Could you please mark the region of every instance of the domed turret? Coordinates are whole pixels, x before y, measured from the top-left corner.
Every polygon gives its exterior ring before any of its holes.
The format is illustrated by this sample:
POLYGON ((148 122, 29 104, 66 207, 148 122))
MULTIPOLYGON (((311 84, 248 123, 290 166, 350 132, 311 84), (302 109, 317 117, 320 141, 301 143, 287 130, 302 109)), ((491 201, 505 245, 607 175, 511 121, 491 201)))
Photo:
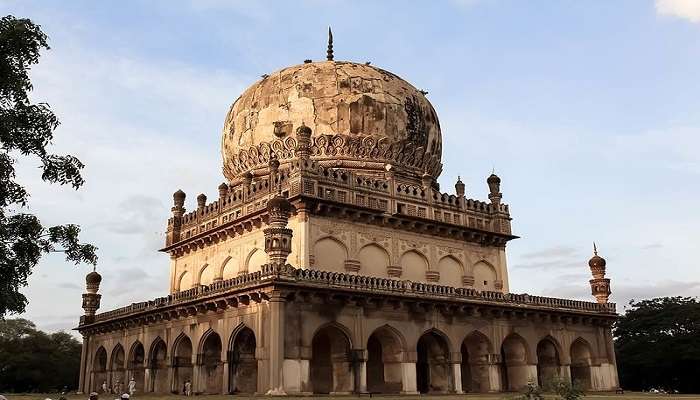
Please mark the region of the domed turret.
POLYGON ((86 275, 86 285, 89 292, 91 288, 95 288, 95 293, 99 288, 99 286, 102 280, 102 276, 98 273, 95 271, 93 271, 86 275))
POLYGON ((593 279, 589 280, 592 294, 599 303, 607 303, 611 293, 610 286, 610 279, 605 278, 606 266, 606 260, 598 255, 596 244, 593 243, 594 256, 589 261, 589 265, 593 279))
POLYGON ((275 154, 282 164, 296 156, 301 135, 311 134, 308 151, 311 159, 327 165, 352 169, 380 170, 388 163, 411 176, 419 177, 425 172, 437 179, 441 171, 441 133, 438 119, 434 109, 423 93, 394 74, 372 66, 348 62, 324 61, 303 64, 286 68, 266 76, 246 90, 233 104, 226 118, 222 138, 223 171, 229 181, 240 180, 248 171, 258 175, 264 174, 271 154, 275 154))

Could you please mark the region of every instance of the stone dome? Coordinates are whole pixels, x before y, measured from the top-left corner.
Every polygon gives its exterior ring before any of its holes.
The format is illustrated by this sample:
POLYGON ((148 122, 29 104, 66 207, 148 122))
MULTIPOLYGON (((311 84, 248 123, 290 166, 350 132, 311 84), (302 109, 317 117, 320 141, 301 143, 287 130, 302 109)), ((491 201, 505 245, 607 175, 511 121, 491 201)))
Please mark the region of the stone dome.
POLYGON ((370 65, 349 62, 325 61, 306 63, 286 68, 265 76, 247 89, 231 106, 225 121, 222 140, 223 171, 231 182, 250 172, 257 176, 266 173, 270 156, 273 152, 283 164, 293 157, 297 142, 296 130, 303 124, 311 128, 310 158, 323 165, 354 169, 383 170, 389 163, 396 172, 419 177, 426 173, 437 179, 441 171, 441 131, 435 110, 422 92, 394 74, 370 65))

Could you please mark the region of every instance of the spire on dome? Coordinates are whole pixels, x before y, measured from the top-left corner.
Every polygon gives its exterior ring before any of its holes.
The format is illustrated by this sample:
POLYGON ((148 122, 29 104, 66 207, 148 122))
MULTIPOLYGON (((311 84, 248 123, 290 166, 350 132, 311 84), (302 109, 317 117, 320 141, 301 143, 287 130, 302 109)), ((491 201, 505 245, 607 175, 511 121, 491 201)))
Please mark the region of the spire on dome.
POLYGON ((328 61, 332 61, 334 60, 333 51, 333 37, 332 32, 330 27, 329 25, 328 32, 328 42, 327 55, 327 59, 328 61))

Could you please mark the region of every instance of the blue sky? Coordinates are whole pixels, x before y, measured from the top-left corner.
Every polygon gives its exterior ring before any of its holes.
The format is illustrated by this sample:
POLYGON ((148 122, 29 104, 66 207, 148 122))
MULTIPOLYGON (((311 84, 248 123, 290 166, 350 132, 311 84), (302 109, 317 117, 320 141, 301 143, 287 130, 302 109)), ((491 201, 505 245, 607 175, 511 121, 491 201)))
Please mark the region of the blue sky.
MULTIPOLYGON (((49 102, 63 122, 56 135, 55 151, 73 153, 86 163, 86 186, 80 191, 44 185, 32 161, 20 164, 20 177, 32 193, 30 208, 48 224, 74 222, 83 225, 84 238, 100 246, 100 270, 103 274, 103 310, 161 295, 167 292, 168 257, 155 251, 161 246, 172 193, 180 187, 188 193, 189 208, 200 191, 213 196, 221 180, 219 145, 225 112, 238 95, 261 75, 307 59, 324 59, 327 25, 333 26, 336 59, 371 63, 395 73, 427 92, 441 120, 444 144, 442 190, 452 192, 457 175, 463 176, 469 197, 487 199, 486 177, 494 166, 503 181, 504 201, 511 205, 514 233, 522 237, 508 245, 511 291, 590 300, 588 263, 593 239, 608 262, 614 301, 625 304, 629 299, 678 294, 698 295, 700 278, 695 259, 698 240, 700 174, 700 0, 568 1, 466 0, 456 1, 360 1, 250 2, 216 0, 120 2, 2 1, 0 10, 37 21, 49 35, 51 47, 33 72, 34 100, 49 102)), ((25 316, 49 330, 70 328, 78 319, 86 269, 65 264, 58 255, 43 259, 25 292, 32 301, 25 316)))

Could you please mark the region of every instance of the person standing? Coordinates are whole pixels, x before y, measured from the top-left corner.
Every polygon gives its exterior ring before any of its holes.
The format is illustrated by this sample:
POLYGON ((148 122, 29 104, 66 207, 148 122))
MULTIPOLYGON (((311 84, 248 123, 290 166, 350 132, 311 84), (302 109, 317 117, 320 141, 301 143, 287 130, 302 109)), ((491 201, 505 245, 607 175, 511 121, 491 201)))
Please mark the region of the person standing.
POLYGON ((131 397, 132 396, 133 396, 136 390, 136 383, 133 377, 132 377, 129 382, 128 387, 128 391, 131 397))
POLYGON ((185 396, 191 396, 191 383, 189 379, 187 379, 185 383, 185 396))
POLYGON ((107 384, 107 382, 106 380, 102 382, 101 389, 103 393, 104 394, 109 393, 109 388, 107 384))

